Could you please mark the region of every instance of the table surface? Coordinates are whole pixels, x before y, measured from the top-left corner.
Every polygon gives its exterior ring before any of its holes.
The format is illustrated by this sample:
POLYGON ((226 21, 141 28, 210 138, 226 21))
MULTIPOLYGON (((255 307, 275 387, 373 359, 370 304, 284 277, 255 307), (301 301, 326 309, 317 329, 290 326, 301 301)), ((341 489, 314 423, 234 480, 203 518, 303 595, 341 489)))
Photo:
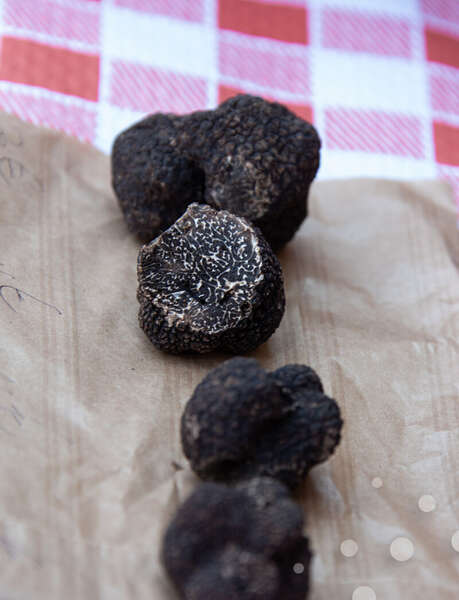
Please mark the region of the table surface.
POLYGON ((216 106, 220 101, 240 91, 259 95, 282 102, 316 125, 324 142, 319 178, 371 176, 405 179, 443 177, 454 185, 459 208, 459 0, 40 0, 0 0, 2 47, 0 67, 0 107, 27 120, 63 130, 109 153, 114 135, 149 112, 166 111, 181 113, 216 106))

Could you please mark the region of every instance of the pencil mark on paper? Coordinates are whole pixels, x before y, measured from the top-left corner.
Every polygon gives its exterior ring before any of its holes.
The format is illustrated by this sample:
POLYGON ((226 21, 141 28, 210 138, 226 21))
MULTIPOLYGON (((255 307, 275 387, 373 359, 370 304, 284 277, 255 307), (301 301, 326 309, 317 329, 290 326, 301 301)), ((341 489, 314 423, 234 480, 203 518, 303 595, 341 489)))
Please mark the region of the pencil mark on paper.
MULTIPOLYGON (((15 279, 14 275, 6 271, 0 269, 0 274, 3 274, 8 276, 13 279, 15 279)), ((0 267, 4 266, 3 263, 0 263, 0 267)))
POLYGON ((5 147, 9 145, 17 147, 21 147, 23 144, 23 138, 19 132, 9 132, 9 133, 2 129, 0 129, 0 147, 5 147))
POLYGON ((11 431, 7 427, 7 425, 12 426, 16 429, 22 427, 24 423, 25 417, 15 404, 8 405, 0 405, 0 431, 9 435, 13 435, 11 431))
POLYGON ((11 408, 10 412, 12 416, 18 425, 18 426, 22 427, 25 417, 19 409, 13 404, 11 404, 11 408))
POLYGON ((0 175, 5 182, 9 185, 12 180, 22 178, 26 170, 23 164, 19 161, 15 159, 8 157, 4 156, 0 158, 0 175))
POLYGON ((4 373, 0 372, 0 377, 1 377, 7 381, 7 382, 12 383, 16 383, 16 381, 4 373))
MULTIPOLYGON (((0 547, 3 548, 5 552, 9 558, 14 558, 15 554, 14 549, 11 543, 6 536, 2 535, 4 536, 0 536, 0 547)), ((0 600, 7 600, 2 596, 0 596, 0 600)))
POLYGON ((9 186, 19 180, 26 179, 27 183, 31 184, 35 190, 40 190, 42 186, 40 181, 23 163, 18 160, 8 156, 0 156, 0 178, 9 186))
POLYGON ((13 290, 17 297, 17 300, 21 302, 25 298, 29 298, 56 311, 60 315, 64 314, 57 307, 40 299, 25 291, 14 286, 5 284, 0 286, 0 298, 9 308, 15 312, 18 312, 6 297, 5 294, 5 290, 13 290))

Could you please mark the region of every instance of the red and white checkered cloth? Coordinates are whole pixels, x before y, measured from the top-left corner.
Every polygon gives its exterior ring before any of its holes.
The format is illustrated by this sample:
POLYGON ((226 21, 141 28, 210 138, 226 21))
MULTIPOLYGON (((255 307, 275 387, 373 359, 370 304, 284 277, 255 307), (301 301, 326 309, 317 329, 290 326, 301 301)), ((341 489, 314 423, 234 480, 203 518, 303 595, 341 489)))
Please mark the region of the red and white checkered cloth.
POLYGON ((316 125, 324 143, 319 177, 378 176, 396 178, 443 177, 450 180, 459 194, 459 0, 0 0, 1 22, 0 107, 30 121, 61 129, 91 142, 108 153, 115 134, 147 113, 165 111, 182 113, 213 106, 240 90, 283 102, 316 125))

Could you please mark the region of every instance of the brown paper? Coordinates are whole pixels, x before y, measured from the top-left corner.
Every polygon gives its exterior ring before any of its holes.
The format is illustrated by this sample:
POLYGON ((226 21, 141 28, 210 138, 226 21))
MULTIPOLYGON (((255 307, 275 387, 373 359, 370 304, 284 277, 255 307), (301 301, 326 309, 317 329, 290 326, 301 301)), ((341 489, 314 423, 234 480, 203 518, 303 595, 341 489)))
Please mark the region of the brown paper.
MULTIPOLYGON (((155 350, 137 325, 136 278, 137 242, 127 231, 111 190, 108 158, 89 146, 1 115, 0 124, 0 450, 0 600, 144 600, 176 598, 157 558, 161 534, 176 508, 197 483, 180 450, 179 427, 180 412, 195 385, 223 356, 173 357, 155 350)), ((293 362, 311 364, 321 375, 327 392, 339 401, 345 421, 342 443, 331 461, 313 470, 298 497, 307 515, 307 530, 315 550, 312 600, 349 599, 359 585, 372 588, 377 599, 458 598, 459 557, 450 540, 459 526, 458 463, 459 399, 459 255, 454 206, 448 186, 438 182, 409 183, 373 180, 316 183, 312 192, 310 217, 280 256, 285 275, 287 307, 280 329, 254 354, 268 370, 293 362), (414 557, 399 563, 390 555, 390 545, 397 536, 412 540, 414 557), (358 553, 349 559, 340 552, 340 544, 350 538, 358 544, 358 553), (432 512, 421 512, 418 498, 430 493, 437 504, 432 512)))

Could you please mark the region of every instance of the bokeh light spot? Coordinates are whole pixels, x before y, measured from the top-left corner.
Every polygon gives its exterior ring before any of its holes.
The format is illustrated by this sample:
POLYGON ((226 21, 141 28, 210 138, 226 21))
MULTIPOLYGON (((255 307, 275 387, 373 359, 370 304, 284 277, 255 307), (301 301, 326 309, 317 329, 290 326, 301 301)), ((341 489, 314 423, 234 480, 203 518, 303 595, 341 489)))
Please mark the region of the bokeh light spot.
POLYGON ((376 600, 376 593, 371 587, 367 586, 358 586, 353 592, 352 596, 352 600, 376 600))
POLYGON ((400 562, 404 562, 412 558, 414 554, 414 547, 412 542, 408 538, 402 537, 398 537, 393 540, 390 547, 390 553, 392 557, 396 560, 400 562))
POLYGON ((347 539, 342 542, 340 548, 341 552, 344 556, 349 558, 353 557, 357 554, 358 550, 358 544, 352 539, 347 539))
POLYGON ((418 505, 420 510, 424 512, 430 512, 434 511, 436 507, 436 503, 435 498, 431 495, 424 495, 419 498, 418 505))

